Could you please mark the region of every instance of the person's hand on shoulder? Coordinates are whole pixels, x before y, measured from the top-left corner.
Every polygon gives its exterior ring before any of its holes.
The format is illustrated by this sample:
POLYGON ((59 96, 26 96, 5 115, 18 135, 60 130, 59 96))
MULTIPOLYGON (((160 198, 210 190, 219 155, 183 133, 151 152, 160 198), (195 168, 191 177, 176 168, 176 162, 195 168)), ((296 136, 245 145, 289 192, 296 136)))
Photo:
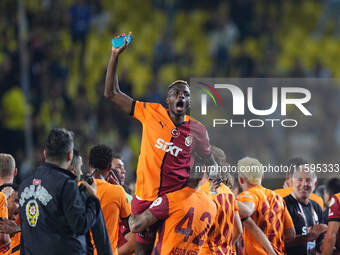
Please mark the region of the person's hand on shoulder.
POLYGON ((87 182, 86 181, 82 181, 83 186, 84 185, 86 189, 89 194, 89 195, 96 196, 96 190, 97 186, 96 182, 93 178, 92 176, 93 181, 91 185, 87 182))
POLYGON ((0 221, 0 233, 9 234, 11 236, 16 233, 19 232, 20 232, 20 226, 15 223, 14 221, 6 219, 0 221))

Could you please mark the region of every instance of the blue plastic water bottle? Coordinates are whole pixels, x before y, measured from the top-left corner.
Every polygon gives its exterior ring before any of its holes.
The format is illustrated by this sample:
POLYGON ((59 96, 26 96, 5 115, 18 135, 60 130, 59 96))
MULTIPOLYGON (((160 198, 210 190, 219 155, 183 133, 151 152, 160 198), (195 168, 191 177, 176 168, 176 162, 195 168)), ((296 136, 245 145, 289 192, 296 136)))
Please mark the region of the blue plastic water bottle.
POLYGON ((119 37, 115 38, 112 39, 112 45, 114 48, 118 48, 124 45, 124 39, 127 38, 127 44, 129 44, 133 39, 134 38, 130 35, 120 35, 119 37))

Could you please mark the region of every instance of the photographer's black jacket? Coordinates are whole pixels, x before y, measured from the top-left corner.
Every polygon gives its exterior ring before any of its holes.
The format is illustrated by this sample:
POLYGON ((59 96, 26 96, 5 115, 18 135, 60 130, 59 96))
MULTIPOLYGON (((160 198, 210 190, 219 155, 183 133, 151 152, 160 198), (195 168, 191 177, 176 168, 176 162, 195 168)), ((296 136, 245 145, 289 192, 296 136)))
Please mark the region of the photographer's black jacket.
POLYGON ((32 176, 24 180, 20 186, 18 195, 20 208, 20 221, 22 233, 21 238, 21 249, 20 254, 24 255, 39 254, 44 255, 48 254, 50 255, 87 254, 86 245, 85 234, 95 222, 98 216, 100 209, 100 204, 98 199, 92 195, 85 198, 81 195, 73 174, 55 165, 47 163, 43 163, 32 176))

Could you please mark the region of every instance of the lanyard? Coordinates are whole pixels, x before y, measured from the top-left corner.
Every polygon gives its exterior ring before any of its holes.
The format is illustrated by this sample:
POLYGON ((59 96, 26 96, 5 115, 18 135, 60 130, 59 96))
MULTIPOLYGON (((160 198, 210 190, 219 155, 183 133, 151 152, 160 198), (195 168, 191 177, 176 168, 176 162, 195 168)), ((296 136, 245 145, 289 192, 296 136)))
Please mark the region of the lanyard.
MULTIPOLYGON (((313 225, 318 224, 318 217, 313 206, 310 202, 309 200, 308 205, 308 207, 311 212, 312 216, 313 225)), ((307 226, 308 228, 308 222, 305 214, 301 204, 296 198, 293 193, 291 195, 294 197, 298 204, 300 213, 304 220, 306 228, 307 226)))

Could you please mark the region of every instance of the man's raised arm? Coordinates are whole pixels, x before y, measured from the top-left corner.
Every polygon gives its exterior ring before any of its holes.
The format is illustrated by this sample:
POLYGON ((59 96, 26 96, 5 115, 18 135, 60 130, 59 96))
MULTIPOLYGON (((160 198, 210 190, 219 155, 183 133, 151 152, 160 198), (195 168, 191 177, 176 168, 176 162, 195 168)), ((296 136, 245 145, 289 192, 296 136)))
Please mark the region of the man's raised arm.
POLYGON ((105 84, 104 96, 119 107, 122 111, 130 115, 133 99, 124 93, 120 91, 118 80, 117 72, 118 60, 119 55, 122 53, 127 46, 127 40, 125 39, 124 45, 118 48, 116 48, 112 47, 112 53, 107 67, 107 71, 106 75, 105 84))

